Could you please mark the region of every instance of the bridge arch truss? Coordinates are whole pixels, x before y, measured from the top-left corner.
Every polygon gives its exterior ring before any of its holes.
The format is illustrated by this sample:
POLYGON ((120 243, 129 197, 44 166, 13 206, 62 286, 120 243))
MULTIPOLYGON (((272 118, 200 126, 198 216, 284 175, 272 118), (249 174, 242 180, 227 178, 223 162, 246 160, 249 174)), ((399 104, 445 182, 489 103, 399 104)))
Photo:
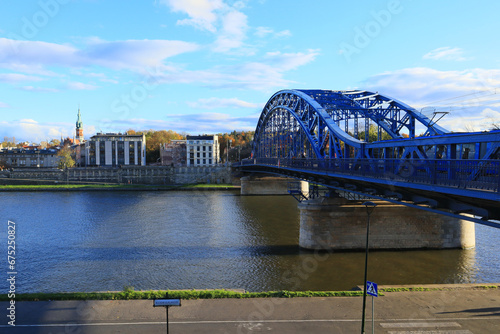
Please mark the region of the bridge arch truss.
POLYGON ((379 141, 383 139, 414 139, 418 128, 422 131, 424 137, 449 133, 430 119, 404 103, 381 94, 365 91, 353 90, 347 91, 309 90, 284 90, 276 93, 271 97, 265 106, 257 124, 253 150, 254 157, 293 158, 370 158, 370 151, 367 144, 371 141, 379 141), (374 129, 376 133, 376 139, 370 138, 374 129))

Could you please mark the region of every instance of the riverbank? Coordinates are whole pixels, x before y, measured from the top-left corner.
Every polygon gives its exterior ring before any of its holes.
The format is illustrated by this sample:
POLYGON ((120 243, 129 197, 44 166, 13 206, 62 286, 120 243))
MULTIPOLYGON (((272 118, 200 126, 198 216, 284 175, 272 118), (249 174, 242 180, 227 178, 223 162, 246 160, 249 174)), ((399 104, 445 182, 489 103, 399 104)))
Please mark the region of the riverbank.
MULTIPOLYGON (((209 299, 181 300, 181 307, 170 307, 168 313, 170 331, 177 333, 250 333, 262 331, 280 333, 359 333, 362 321, 362 296, 355 297, 279 298, 209 299)), ((414 286, 418 291, 394 291, 374 299, 374 328, 376 333, 454 333, 467 334, 500 332, 500 288, 482 288, 478 285, 444 285, 435 290, 436 286, 414 286)), ((15 327, 8 325, 9 318, 4 316, 0 324, 1 329, 9 327, 11 333, 45 333, 57 331, 95 333, 124 333, 164 333, 166 320, 165 307, 153 307, 152 300, 91 300, 79 301, 64 301, 15 302, 15 327)), ((367 333, 372 329, 371 298, 366 310, 365 328, 367 333)), ((0 304, 0 309, 6 310, 10 303, 3 300, 0 304)))
MULTIPOLYGON (((357 296, 362 295, 362 291, 282 291, 258 292, 247 292, 243 290, 162 290, 137 291, 130 289, 125 289, 124 291, 114 292, 85 292, 63 293, 38 293, 16 294, 16 301, 38 301, 61 300, 133 300, 163 298, 168 294, 170 298, 176 298, 189 300, 196 299, 237 299, 260 298, 281 298, 314 297, 357 296)), ((5 301, 10 300, 7 294, 1 294, 0 301, 5 301)))
MULTIPOLYGON (((240 289, 236 289, 180 290, 159 290, 137 291, 131 287, 127 287, 122 291, 92 292, 52 293, 29 293, 16 295, 16 301, 85 300, 138 300, 163 298, 167 295, 171 298, 176 298, 188 300, 201 299, 239 299, 262 298, 292 298, 315 297, 357 297, 363 295, 362 286, 349 291, 286 291, 248 292, 240 289)), ((500 290, 500 283, 498 284, 462 284, 442 285, 438 284, 417 286, 413 285, 383 286, 379 286, 379 295, 383 296, 385 293, 402 292, 447 291, 458 290, 500 290)), ((0 301, 6 301, 10 300, 7 294, 0 294, 0 301)))
POLYGON ((59 184, 55 185, 0 185, 0 192, 20 192, 25 191, 29 192, 44 191, 166 191, 173 190, 180 191, 207 190, 238 190, 242 187, 230 184, 199 184, 177 185, 144 185, 122 184, 59 184))
POLYGON ((206 183, 211 184, 221 184, 232 183, 233 176, 231 167, 221 166, 191 166, 187 167, 155 166, 146 166, 97 167, 77 167, 65 169, 47 168, 17 168, 0 171, 0 184, 17 185, 46 185, 69 184, 113 184, 118 185, 123 184, 146 185, 172 185, 206 183))

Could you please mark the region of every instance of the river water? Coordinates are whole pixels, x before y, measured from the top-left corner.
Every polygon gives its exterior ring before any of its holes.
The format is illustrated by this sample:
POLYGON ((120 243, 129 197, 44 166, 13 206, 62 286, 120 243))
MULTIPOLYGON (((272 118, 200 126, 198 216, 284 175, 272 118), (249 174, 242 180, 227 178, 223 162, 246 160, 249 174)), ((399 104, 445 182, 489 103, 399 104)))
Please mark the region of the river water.
MULTIPOLYGON (((16 292, 116 291, 132 285, 136 290, 169 289, 242 288, 251 291, 290 290, 346 290, 362 284, 364 269, 364 252, 315 253, 298 248, 299 214, 296 201, 288 196, 240 196, 236 191, 173 191, 167 192, 119 191, 77 192, 0 192, 2 225, 0 235, 3 275, 7 276, 7 224, 9 219, 16 224, 16 292)), ((482 283, 500 283, 500 254, 497 242, 500 238, 500 230, 476 224, 476 248, 471 250, 411 251, 370 252, 368 280, 381 284, 482 283)), ((6 279, 1 279, 0 291, 8 291, 6 279)))

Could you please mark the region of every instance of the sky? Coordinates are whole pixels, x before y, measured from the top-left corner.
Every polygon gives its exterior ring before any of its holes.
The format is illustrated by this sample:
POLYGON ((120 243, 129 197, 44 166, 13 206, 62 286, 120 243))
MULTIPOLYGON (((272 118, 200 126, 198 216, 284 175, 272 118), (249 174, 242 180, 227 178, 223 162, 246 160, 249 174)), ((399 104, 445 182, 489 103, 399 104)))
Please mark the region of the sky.
POLYGON ((77 112, 80 107, 86 139, 98 132, 123 132, 127 130, 170 130, 191 135, 254 130, 262 108, 275 92, 284 89, 368 90, 387 95, 406 103, 429 116, 435 111, 447 113, 439 123, 450 131, 487 130, 491 123, 500 121, 500 44, 498 40, 500 29, 500 1, 492 0, 465 1, 459 0, 361 0, 357 1, 313 0, 46 0, 0 1, 0 139, 15 136, 16 140, 36 142, 74 135, 77 112))

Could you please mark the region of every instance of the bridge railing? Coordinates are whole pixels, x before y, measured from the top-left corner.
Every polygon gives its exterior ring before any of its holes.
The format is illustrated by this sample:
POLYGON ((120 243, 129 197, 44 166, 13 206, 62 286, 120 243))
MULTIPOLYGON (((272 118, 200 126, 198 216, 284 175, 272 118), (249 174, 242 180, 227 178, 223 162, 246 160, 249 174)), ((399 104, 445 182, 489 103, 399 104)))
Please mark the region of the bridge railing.
POLYGON ((290 168, 321 172, 335 173, 346 175, 414 183, 431 184, 456 188, 500 192, 500 160, 470 160, 414 159, 405 160, 393 159, 303 159, 261 158, 243 160, 240 165, 267 165, 282 168, 290 168))

